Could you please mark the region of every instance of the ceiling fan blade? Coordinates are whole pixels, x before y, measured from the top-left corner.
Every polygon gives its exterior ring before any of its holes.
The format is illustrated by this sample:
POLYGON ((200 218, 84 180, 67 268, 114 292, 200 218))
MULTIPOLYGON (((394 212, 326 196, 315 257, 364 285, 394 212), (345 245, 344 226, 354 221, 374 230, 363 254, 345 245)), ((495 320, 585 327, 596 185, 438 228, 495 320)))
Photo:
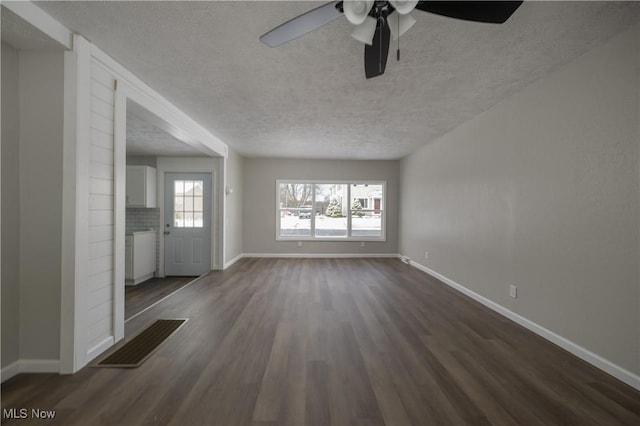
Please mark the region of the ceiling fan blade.
POLYGON ((364 56, 365 68, 365 76, 368 79, 384 74, 386 66, 390 41, 390 32, 389 27, 386 22, 382 25, 377 27, 373 40, 372 45, 365 45, 365 52, 364 56))
POLYGON ((519 8, 523 1, 421 1, 417 4, 416 9, 448 17, 471 21, 500 24, 503 23, 519 8))
POLYGON ((284 23, 261 36, 259 40, 271 47, 275 47, 297 38, 325 25, 342 16, 342 12, 339 6, 340 1, 333 1, 296 17, 284 23))

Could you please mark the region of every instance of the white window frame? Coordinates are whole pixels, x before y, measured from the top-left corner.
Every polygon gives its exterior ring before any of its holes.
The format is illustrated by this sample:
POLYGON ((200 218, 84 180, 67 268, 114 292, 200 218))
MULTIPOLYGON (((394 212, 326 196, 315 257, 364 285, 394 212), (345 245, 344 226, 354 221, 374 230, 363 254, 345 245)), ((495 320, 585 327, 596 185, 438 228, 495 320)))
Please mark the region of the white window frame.
MULTIPOLYGON (((175 228, 187 229, 202 229, 205 227, 204 210, 204 188, 201 196, 191 195, 190 197, 193 199, 192 204, 192 210, 188 211, 183 207, 182 213, 184 214, 183 220, 183 225, 179 226, 176 222, 176 206, 175 202, 176 196, 174 187, 173 194, 174 194, 173 201, 173 218, 171 218, 172 223, 175 228), (202 211, 195 211, 195 198, 197 197, 202 198, 201 205, 202 203, 202 211), (202 213, 202 221, 201 226, 195 226, 195 213, 202 213), (192 226, 186 226, 186 213, 190 213, 193 215, 192 222, 192 226)), ((195 182, 200 182, 203 189, 205 184, 203 180, 195 179, 176 179, 175 183, 176 181, 188 182, 193 182, 195 188, 195 182)), ((185 198, 185 193, 183 193, 183 203, 185 198)))
POLYGON ((275 237, 276 241, 326 241, 333 242, 348 241, 352 242, 373 241, 386 242, 386 228, 387 212, 386 208, 387 194, 387 182, 379 180, 316 180, 294 179, 276 179, 275 192, 275 237), (343 237, 319 237, 315 236, 315 219, 316 215, 315 196, 315 184, 340 184, 347 185, 347 201, 349 204, 347 210, 347 235, 343 237), (311 223, 310 236, 280 236, 281 217, 280 198, 280 185, 288 183, 305 184, 312 184, 312 205, 310 223, 311 223), (356 236, 352 236, 351 191, 352 185, 381 185, 383 194, 380 211, 381 211, 381 236, 377 237, 356 236))

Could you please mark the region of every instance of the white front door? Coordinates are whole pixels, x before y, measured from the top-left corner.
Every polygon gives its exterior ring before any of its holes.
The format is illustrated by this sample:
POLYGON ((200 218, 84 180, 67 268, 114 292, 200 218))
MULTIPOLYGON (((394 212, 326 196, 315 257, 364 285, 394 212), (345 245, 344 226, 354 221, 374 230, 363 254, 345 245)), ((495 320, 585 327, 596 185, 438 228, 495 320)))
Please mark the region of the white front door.
POLYGON ((205 173, 165 173, 165 225, 164 229, 165 259, 165 276, 198 276, 211 270, 211 174, 205 173))

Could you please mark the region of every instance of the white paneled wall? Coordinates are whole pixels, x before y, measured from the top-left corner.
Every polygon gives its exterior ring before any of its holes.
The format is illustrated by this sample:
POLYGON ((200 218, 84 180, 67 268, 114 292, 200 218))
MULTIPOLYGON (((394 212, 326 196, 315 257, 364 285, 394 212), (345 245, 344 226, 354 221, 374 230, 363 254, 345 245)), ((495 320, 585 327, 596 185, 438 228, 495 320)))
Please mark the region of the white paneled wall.
POLYGON ((91 127, 89 217, 89 261, 87 333, 87 346, 90 352, 105 341, 113 337, 113 278, 114 195, 114 77, 94 58, 91 70, 91 113, 90 117, 91 127))

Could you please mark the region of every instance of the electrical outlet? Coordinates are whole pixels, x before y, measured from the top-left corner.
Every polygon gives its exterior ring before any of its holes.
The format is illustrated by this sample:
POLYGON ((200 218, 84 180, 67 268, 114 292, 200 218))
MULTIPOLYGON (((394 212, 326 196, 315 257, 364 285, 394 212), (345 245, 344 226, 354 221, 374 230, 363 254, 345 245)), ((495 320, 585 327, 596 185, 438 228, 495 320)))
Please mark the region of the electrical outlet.
POLYGON ((425 259, 428 260, 429 256, 429 254, 427 250, 425 253, 425 259))
POLYGON ((517 297, 517 287, 514 285, 510 285, 509 292, 510 297, 514 298, 515 300, 517 297))
POLYGON ((298 241, 297 244, 298 247, 302 247, 303 243, 302 245, 302 241, 298 241))
POLYGON ((365 247, 365 243, 363 240, 360 245, 360 247, 365 247))

